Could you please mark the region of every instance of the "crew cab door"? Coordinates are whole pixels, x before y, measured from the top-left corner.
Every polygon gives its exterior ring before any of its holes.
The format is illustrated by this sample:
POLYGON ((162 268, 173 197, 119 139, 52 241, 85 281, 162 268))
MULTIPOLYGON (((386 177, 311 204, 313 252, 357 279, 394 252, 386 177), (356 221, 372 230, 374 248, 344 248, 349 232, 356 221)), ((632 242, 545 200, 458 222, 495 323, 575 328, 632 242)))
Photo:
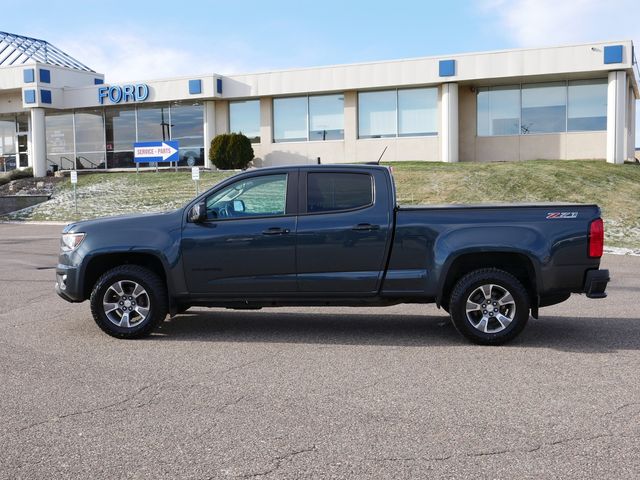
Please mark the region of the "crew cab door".
POLYGON ((296 291, 295 260, 295 236, 296 226, 295 205, 297 169, 289 172, 247 176, 211 193, 206 199, 207 219, 199 223, 186 222, 183 230, 182 251, 187 288, 193 294, 255 296, 296 291))
POLYGON ((392 216, 386 173, 383 169, 337 169, 333 171, 323 166, 323 170, 301 169, 299 180, 299 212, 297 232, 297 271, 299 291, 311 293, 358 294, 377 292, 383 275, 391 236, 392 216))

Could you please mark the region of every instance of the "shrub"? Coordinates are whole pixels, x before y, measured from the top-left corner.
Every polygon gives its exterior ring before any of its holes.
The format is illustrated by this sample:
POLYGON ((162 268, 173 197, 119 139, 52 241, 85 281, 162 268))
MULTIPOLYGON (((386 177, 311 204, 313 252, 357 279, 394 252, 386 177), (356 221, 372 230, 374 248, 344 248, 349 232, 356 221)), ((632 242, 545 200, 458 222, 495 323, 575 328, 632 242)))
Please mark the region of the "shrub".
POLYGON ((241 133, 232 133, 228 134, 222 134, 217 136, 212 140, 209 152, 209 160, 219 169, 225 170, 232 169, 246 169, 254 157, 254 152, 249 138, 241 133))
POLYGON ((4 174, 0 174, 0 185, 3 185, 17 179, 33 177, 33 172, 31 167, 30 167, 23 170, 15 169, 8 172, 4 174))

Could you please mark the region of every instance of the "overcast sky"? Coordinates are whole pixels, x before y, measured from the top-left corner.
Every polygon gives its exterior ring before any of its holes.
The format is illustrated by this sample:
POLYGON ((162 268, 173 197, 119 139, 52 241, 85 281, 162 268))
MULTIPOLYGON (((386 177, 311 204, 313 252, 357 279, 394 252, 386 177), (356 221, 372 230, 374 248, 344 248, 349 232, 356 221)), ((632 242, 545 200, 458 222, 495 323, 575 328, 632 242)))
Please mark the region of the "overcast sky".
POLYGON ((427 1, 295 1, 191 1, 171 2, 139 0, 130 2, 31 0, 27 5, 16 1, 3 4, 0 19, 0 30, 39 38, 49 41, 95 70, 105 74, 108 83, 207 73, 229 74, 277 69, 534 46, 541 46, 593 41, 631 39, 640 47, 640 0, 491 0, 431 2, 427 1))

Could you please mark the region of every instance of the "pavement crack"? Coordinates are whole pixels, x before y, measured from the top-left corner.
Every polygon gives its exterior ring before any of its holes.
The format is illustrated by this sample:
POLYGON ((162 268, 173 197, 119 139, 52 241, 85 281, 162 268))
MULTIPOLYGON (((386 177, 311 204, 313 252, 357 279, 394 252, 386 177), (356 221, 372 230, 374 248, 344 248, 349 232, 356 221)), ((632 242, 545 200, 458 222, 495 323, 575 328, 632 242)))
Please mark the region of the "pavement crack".
POLYGON ((426 462, 435 461, 446 461, 453 458, 465 458, 486 457, 522 453, 527 454, 535 452, 547 447, 562 445, 582 441, 592 441, 604 438, 622 437, 625 438, 636 438, 621 434, 616 434, 604 433, 591 436, 582 436, 566 438, 548 442, 544 442, 529 448, 523 448, 503 449, 492 451, 471 452, 460 454, 452 454, 440 456, 428 457, 391 457, 367 459, 367 461, 382 462, 415 462, 422 461, 426 462))
POLYGON ((118 401, 92 408, 71 412, 33 423, 23 427, 17 430, 16 433, 21 433, 23 432, 44 424, 56 422, 60 420, 82 415, 98 412, 124 404, 132 400, 145 391, 151 388, 160 385, 168 380, 163 381, 143 386, 134 392, 119 400, 118 401))
POLYGON ((604 414, 604 416, 609 416, 614 415, 627 408, 640 405, 640 402, 629 402, 619 406, 613 410, 604 414))
MULTIPOLYGON (((225 402, 217 408, 212 412, 214 416, 217 414, 221 413, 225 410, 231 407, 236 405, 249 396, 248 394, 244 394, 232 400, 225 402)), ((195 442, 200 439, 209 433, 213 430, 214 426, 211 426, 201 433, 192 438, 195 442)))
POLYGON ((254 478, 266 476, 271 474, 278 470, 282 466, 283 462, 288 461, 299 455, 303 454, 318 451, 315 443, 314 445, 296 450, 274 457, 271 461, 271 468, 258 472, 240 475, 239 478, 254 478))

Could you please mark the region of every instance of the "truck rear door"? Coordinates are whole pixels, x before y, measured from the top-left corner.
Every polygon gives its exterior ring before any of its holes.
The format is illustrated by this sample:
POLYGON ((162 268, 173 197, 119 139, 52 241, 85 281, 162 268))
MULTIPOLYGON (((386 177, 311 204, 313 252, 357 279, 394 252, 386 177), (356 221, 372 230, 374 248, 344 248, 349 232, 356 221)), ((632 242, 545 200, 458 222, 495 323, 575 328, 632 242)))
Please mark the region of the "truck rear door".
POLYGON ((332 170, 324 167, 320 169, 301 169, 299 185, 299 214, 297 228, 297 250, 296 254, 298 290, 306 293, 359 294, 376 292, 379 288, 383 274, 393 226, 392 217, 393 213, 390 199, 387 172, 381 169, 340 169, 332 170))

